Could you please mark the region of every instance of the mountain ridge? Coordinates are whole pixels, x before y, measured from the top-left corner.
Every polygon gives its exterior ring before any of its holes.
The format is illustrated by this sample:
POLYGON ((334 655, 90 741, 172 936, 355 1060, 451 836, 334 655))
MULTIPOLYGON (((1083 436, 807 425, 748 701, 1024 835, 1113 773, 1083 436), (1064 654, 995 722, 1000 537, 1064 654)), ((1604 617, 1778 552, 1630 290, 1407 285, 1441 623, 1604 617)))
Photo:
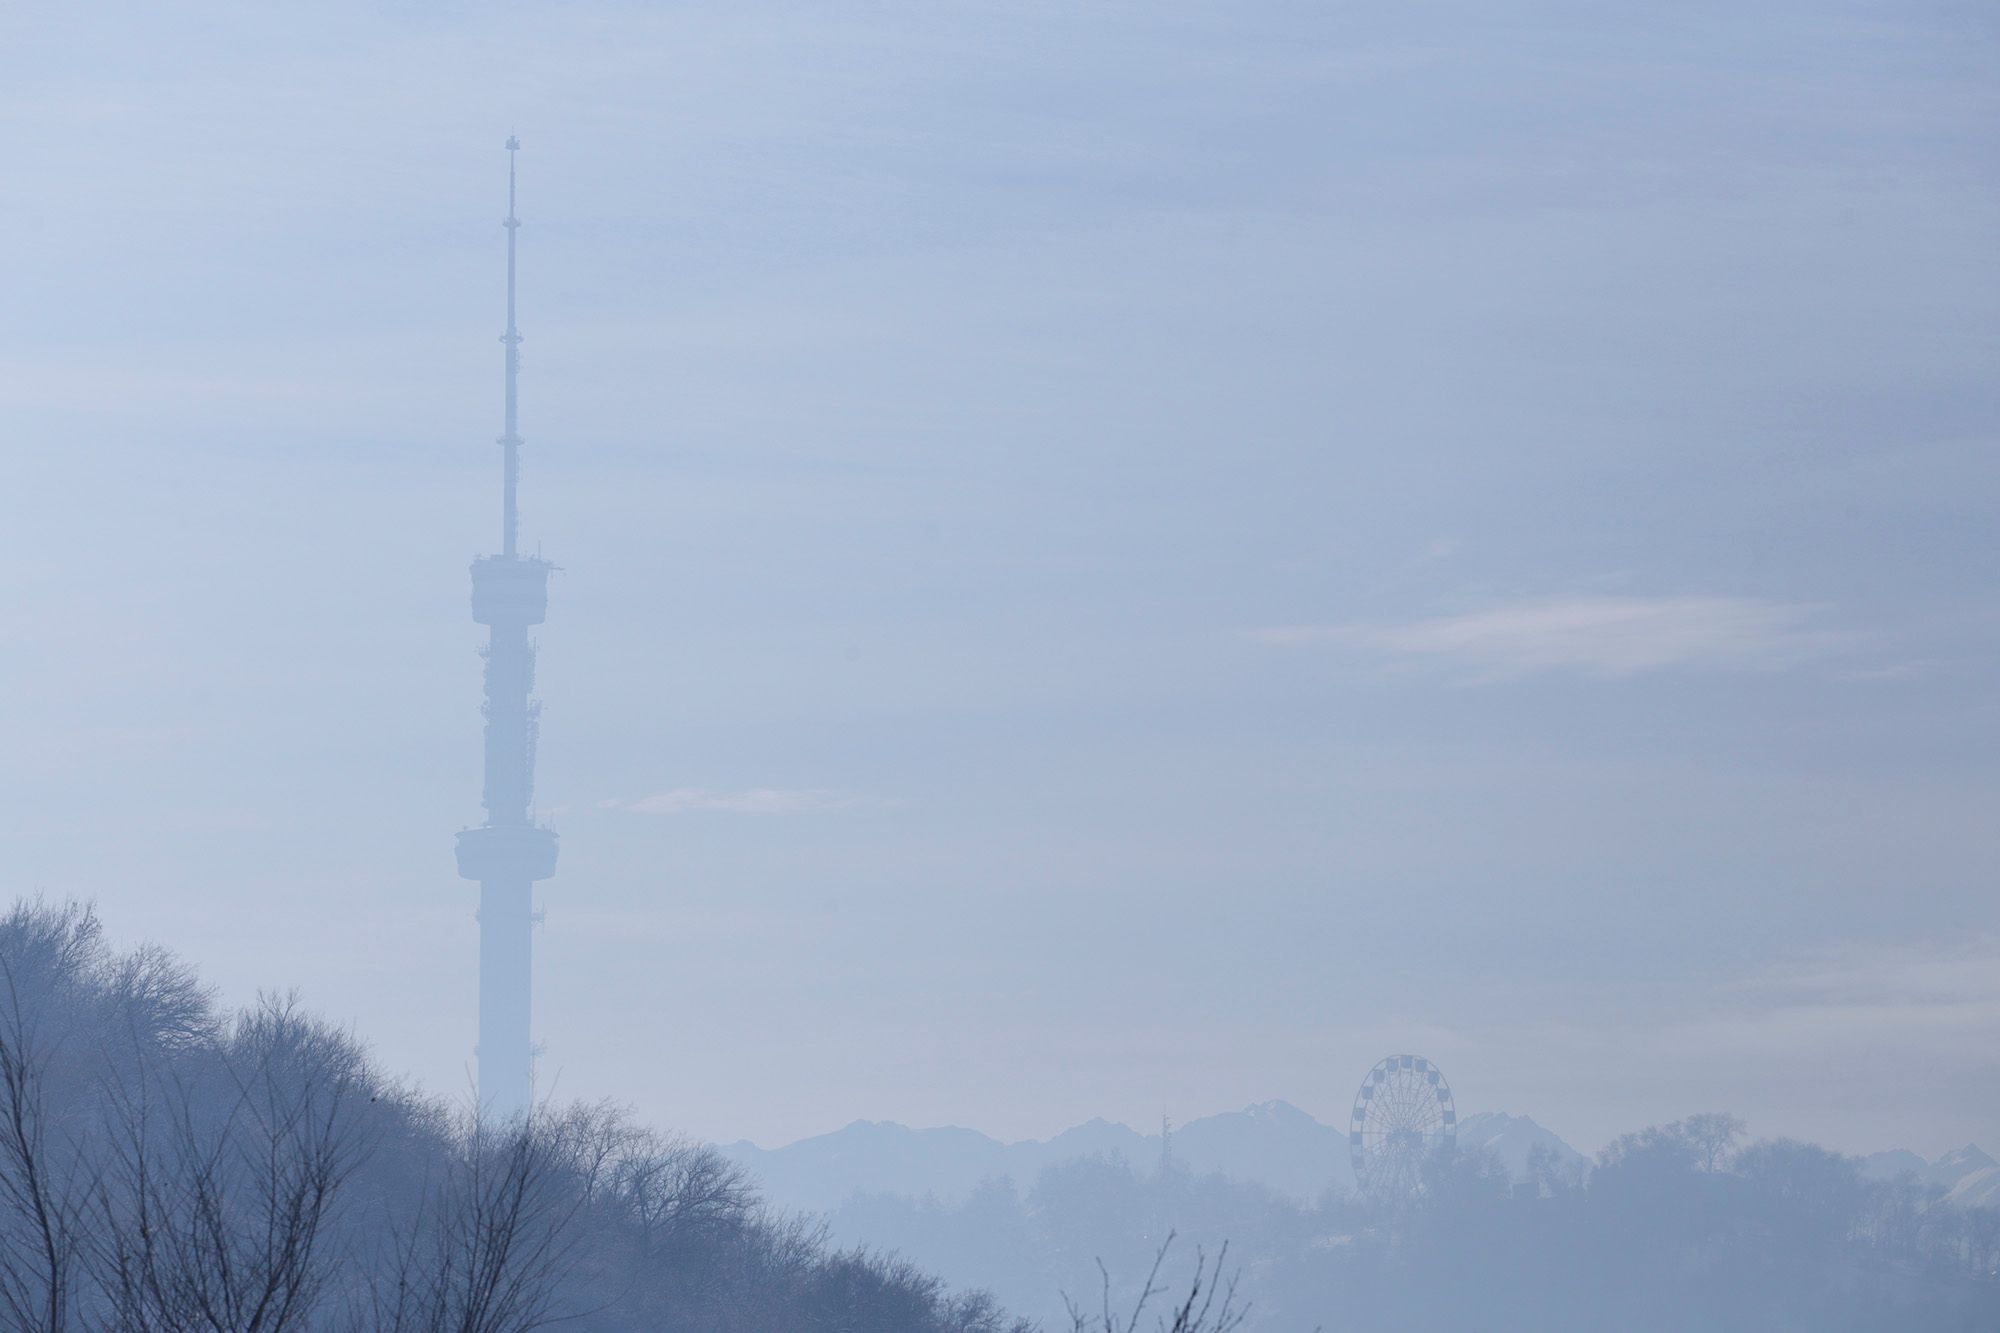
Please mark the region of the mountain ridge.
POLYGON ((1893 1180, 1907 1175, 1942 1192, 1949 1202, 1960 1207, 2000 1207, 2000 1163, 1976 1144, 1968 1144, 1942 1154, 1933 1162, 1905 1148, 1869 1154, 1861 1159, 1863 1175, 1878 1180, 1893 1180))
MULTIPOLYGON (((1025 1190, 1044 1168, 1091 1156, 1119 1156, 1141 1170, 1156 1170, 1163 1160, 1200 1175, 1218 1174, 1259 1184, 1299 1201, 1310 1202, 1329 1188, 1352 1189, 1347 1134, 1280 1098, 1172 1126, 1164 1139, 1097 1116, 1042 1140, 1003 1141, 959 1125, 917 1129, 891 1121, 855 1120, 840 1129, 767 1150, 745 1140, 715 1147, 759 1178, 772 1200, 791 1208, 827 1213, 857 1194, 889 1194, 959 1203, 988 1178, 1009 1177, 1025 1190)), ((1559 1137, 1526 1116, 1479 1112, 1460 1121, 1459 1144, 1489 1152, 1517 1178, 1525 1177, 1529 1152, 1541 1146, 1567 1169, 1586 1170, 1588 1161, 1559 1137)))

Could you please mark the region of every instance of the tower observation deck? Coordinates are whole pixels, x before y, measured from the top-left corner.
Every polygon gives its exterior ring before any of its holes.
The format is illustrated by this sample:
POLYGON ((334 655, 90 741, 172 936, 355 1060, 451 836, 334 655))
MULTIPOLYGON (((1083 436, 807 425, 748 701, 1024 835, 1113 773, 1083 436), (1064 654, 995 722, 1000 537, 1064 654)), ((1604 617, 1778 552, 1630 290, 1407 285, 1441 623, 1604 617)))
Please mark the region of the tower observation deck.
POLYGON ((520 445, 517 410, 520 335, 516 323, 515 157, 519 140, 510 137, 507 233, 507 326, 501 340, 505 347, 505 388, 501 554, 477 558, 471 566, 473 619, 488 628, 484 677, 484 824, 459 832, 456 851, 459 876, 480 883, 480 962, 477 1085, 481 1112, 503 1120, 528 1113, 533 1099, 533 1051, 531 1035, 533 883, 553 875, 557 854, 557 834, 535 821, 532 807, 534 766, 540 704, 532 697, 536 649, 528 631, 545 620, 550 562, 519 553, 517 500, 520 445))

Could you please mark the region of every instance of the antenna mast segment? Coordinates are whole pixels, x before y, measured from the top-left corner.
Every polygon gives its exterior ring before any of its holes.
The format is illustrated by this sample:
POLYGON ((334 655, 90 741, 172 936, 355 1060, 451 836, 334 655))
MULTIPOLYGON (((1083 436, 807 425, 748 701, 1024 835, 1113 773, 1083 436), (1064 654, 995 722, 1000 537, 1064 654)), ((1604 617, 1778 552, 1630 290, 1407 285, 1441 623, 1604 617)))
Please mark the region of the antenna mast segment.
POLYGON ((504 433, 500 440, 504 450, 503 554, 510 557, 517 554, 519 449, 522 442, 518 434, 517 403, 520 337, 516 320, 516 238, 520 223, 516 215, 516 157, 520 145, 517 137, 511 135, 505 144, 509 154, 509 207, 503 225, 507 231, 507 328, 501 339, 505 347, 505 410, 504 433))

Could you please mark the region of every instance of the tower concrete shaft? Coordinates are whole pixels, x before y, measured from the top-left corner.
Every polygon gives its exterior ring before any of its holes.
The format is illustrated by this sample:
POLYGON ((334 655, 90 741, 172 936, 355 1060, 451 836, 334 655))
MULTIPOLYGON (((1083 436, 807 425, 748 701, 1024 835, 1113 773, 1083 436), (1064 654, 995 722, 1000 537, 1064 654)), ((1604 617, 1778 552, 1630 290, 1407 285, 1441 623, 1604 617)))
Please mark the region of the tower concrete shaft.
POLYGON ((516 242, 519 225, 515 209, 517 139, 510 138, 507 232, 507 328, 500 341, 505 345, 505 395, 503 449, 502 554, 477 558, 471 567, 474 621, 489 628, 484 677, 485 753, 484 824, 458 834, 457 859, 460 876, 480 882, 480 963, 478 1095, 483 1114, 505 1120, 532 1109, 534 1054, 531 1035, 533 883, 552 876, 557 856, 557 835, 535 822, 532 808, 534 763, 540 705, 532 698, 535 654, 529 631, 545 619, 550 562, 519 554, 517 502, 520 440, 517 413, 519 331, 516 322, 516 242))

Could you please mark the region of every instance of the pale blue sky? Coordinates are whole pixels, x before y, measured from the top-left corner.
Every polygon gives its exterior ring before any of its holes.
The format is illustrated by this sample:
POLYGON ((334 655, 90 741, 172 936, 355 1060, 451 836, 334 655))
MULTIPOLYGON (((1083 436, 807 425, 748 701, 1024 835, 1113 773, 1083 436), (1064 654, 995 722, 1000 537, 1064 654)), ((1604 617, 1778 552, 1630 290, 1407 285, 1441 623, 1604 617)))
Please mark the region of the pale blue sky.
POLYGON ((774 1143, 867 1116, 1036 1136, 1097 1114, 1148 1125, 1281 1096, 1334 1120, 1377 1055, 1416 1048, 1441 1061, 1468 1107, 1530 1113, 1587 1148, 1623 1128, 1713 1107, 1851 1149, 2000 1141, 1999 683, 1995 16, 1961 3, 1149 4, 36 5, 1 15, 0 412, 8 446, 3 843, 15 889, 96 898, 118 935, 176 946, 234 998, 293 984, 428 1086, 463 1089, 473 1035, 473 887, 453 879, 451 832, 478 817, 478 670, 465 564, 495 543, 504 136, 523 136, 524 533, 564 567, 543 636, 542 799, 565 839, 540 941, 539 1032, 559 1094, 626 1100, 658 1123, 774 1143))

